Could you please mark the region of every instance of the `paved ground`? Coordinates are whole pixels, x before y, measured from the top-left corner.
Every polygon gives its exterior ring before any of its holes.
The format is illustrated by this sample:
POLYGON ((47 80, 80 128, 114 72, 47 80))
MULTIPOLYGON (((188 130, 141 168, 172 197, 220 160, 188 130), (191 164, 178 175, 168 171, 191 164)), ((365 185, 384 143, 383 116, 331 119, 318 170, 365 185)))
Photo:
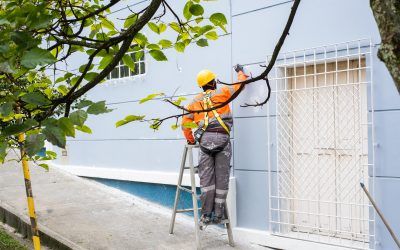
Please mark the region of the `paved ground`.
MULTIPOLYGON (((31 167, 31 172, 33 184, 33 191, 35 199, 39 225, 75 249, 189 249, 195 249, 193 227, 193 221, 188 217, 178 215, 174 236, 168 234, 169 219, 171 214, 170 210, 142 200, 133 196, 88 180, 73 176, 56 169, 51 169, 48 173, 40 167, 31 167)), ((25 193, 21 168, 10 164, 0 165, 0 206, 6 207, 16 213, 27 217, 25 193)), ((202 235, 204 241, 203 248, 208 249, 233 249, 227 245, 226 231, 219 228, 208 228, 202 235)), ((265 249, 235 240, 237 244, 236 249, 265 249)))

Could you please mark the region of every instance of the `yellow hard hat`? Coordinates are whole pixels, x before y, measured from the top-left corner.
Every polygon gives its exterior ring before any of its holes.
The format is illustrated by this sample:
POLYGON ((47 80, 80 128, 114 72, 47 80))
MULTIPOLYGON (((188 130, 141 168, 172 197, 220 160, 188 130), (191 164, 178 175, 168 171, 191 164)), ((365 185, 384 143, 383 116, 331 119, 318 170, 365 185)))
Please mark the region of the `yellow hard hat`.
POLYGON ((199 72, 197 76, 197 82, 200 88, 204 86, 208 83, 216 78, 216 74, 209 70, 203 70, 199 72))

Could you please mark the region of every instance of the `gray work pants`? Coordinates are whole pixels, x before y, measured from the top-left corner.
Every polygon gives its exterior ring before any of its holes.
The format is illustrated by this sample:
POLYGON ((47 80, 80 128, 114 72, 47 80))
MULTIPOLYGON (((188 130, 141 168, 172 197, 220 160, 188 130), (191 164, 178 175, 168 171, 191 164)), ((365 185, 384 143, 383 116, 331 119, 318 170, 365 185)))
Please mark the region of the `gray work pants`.
POLYGON ((215 215, 219 217, 223 217, 225 203, 228 192, 229 185, 230 165, 230 161, 232 153, 230 138, 228 134, 213 132, 205 132, 201 139, 200 146, 211 150, 219 147, 223 147, 222 150, 214 154, 209 154, 200 149, 199 156, 199 173, 201 189, 202 214, 210 214, 214 211, 215 215))

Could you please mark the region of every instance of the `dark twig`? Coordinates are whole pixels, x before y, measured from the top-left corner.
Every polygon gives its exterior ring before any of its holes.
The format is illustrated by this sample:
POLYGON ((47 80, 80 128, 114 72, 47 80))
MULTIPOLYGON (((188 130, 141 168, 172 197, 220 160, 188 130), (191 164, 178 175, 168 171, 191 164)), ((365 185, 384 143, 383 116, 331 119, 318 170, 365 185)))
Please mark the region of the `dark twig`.
MULTIPOLYGON (((274 65, 282 47, 286 38, 288 35, 299 5, 302 0, 295 0, 291 9, 291 11, 284 29, 274 49, 271 59, 263 72, 258 76, 244 81, 232 83, 227 83, 221 82, 222 84, 229 85, 236 85, 240 84, 239 88, 233 93, 229 99, 224 102, 217 105, 212 108, 195 110, 190 110, 182 106, 178 105, 173 102, 169 100, 164 100, 177 108, 187 112, 185 113, 171 116, 163 118, 164 119, 159 119, 160 125, 164 121, 172 118, 181 117, 190 113, 194 113, 209 112, 218 109, 227 105, 235 99, 243 90, 246 85, 260 80, 266 80, 269 87, 268 90, 268 94, 267 99, 261 103, 267 103, 270 97, 270 89, 269 82, 267 77, 274 65)), ((250 103, 249 106, 253 106, 250 103)), ((167 6, 168 8, 168 4, 166 2, 167 6)))

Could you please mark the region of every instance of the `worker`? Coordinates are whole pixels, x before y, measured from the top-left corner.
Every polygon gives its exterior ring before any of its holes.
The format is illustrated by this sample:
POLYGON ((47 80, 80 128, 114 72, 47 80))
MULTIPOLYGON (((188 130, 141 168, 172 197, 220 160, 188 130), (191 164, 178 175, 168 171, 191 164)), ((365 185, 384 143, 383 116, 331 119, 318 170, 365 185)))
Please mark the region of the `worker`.
MULTIPOLYGON (((199 172, 201 191, 201 201, 202 203, 200 225, 205 226, 212 223, 219 224, 224 218, 225 201, 228 193, 230 170, 230 163, 232 152, 230 140, 230 131, 233 125, 233 118, 229 104, 209 112, 196 112, 185 115, 182 120, 182 128, 188 144, 196 144, 196 140, 200 145, 199 156, 199 172), (198 127, 193 136, 191 129, 186 125, 195 122, 198 127)), ((202 88, 203 92, 197 95, 186 108, 189 110, 201 110, 213 108, 228 100, 232 95, 239 88, 240 84, 232 85, 226 85, 217 89, 217 84, 216 75, 212 72, 208 70, 203 70, 198 73, 197 78, 198 86, 202 88)), ((248 76, 245 74, 241 65, 236 65, 234 68, 238 75, 238 81, 246 80, 248 76)))

